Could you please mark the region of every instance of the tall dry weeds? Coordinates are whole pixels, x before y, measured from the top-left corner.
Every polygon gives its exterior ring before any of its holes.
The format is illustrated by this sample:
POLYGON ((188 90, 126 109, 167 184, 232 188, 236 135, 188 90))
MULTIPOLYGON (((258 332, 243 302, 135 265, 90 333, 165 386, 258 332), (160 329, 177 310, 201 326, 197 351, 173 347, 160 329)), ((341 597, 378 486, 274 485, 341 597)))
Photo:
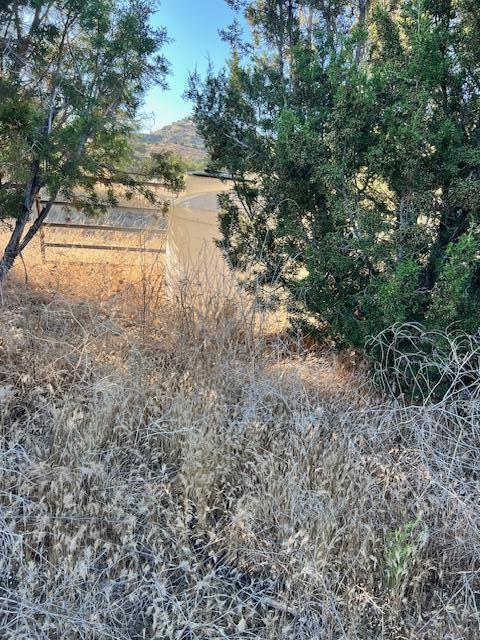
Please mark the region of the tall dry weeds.
POLYGON ((167 304, 129 318, 110 319, 112 308, 20 289, 5 291, 0 324, 1 481, 0 492, 0 638, 10 640, 269 638, 308 639, 473 639, 479 637, 479 422, 467 425, 448 404, 407 407, 391 401, 375 402, 362 375, 340 371, 330 358, 303 353, 301 346, 261 332, 252 308, 211 295, 202 305, 195 304, 187 286, 167 304))

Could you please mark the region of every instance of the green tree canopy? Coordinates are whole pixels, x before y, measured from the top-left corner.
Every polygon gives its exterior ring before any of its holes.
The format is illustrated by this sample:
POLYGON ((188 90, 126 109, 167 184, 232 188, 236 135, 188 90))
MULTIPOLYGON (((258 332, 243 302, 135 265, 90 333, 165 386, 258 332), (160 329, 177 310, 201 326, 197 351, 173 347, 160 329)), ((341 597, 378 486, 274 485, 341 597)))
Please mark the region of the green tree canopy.
POLYGON ((196 120, 210 152, 214 167, 228 170, 234 178, 234 193, 221 196, 221 221, 225 253, 249 283, 279 284, 289 298, 293 316, 341 344, 364 346, 367 335, 379 332, 395 322, 418 321, 438 329, 453 324, 472 332, 478 328, 480 305, 480 39, 480 5, 474 0, 355 0, 246 0, 229 2, 245 14, 255 36, 242 47, 237 31, 231 33, 232 53, 229 67, 204 79, 192 78, 190 95, 196 100, 196 120))
MULTIPOLYGON (((135 176, 128 172, 129 144, 145 91, 153 84, 165 85, 168 65, 160 51, 167 38, 166 31, 151 27, 152 3, 145 0, 30 0, 0 2, 0 219, 13 218, 15 226, 0 263, 0 280, 4 278, 17 256, 24 249, 43 223, 59 191, 90 214, 115 201, 115 184, 123 184, 129 189, 138 189, 152 199, 154 195, 144 187, 145 177, 135 176), (42 189, 48 200, 30 225, 32 212, 42 189), (106 199, 99 196, 98 185, 107 193, 106 199)), ((181 180, 164 158, 159 158, 157 175, 173 188, 179 188, 181 180)))

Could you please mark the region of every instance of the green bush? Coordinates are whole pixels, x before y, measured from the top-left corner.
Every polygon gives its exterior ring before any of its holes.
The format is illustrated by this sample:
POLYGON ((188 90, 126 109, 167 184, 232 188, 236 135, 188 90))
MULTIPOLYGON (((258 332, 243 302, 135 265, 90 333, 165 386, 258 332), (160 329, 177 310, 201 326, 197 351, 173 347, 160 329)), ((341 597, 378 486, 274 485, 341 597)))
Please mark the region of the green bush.
POLYGON ((337 344, 364 347, 370 337, 397 323, 419 323, 434 330, 462 329, 473 335, 480 323, 480 152, 480 40, 474 36, 480 26, 480 5, 472 0, 460 0, 455 3, 426 0, 403 0, 386 9, 383 2, 336 2, 334 11, 331 3, 305 2, 301 11, 298 3, 253 0, 241 3, 254 33, 253 42, 242 43, 236 29, 229 34, 234 50, 229 69, 193 81, 190 94, 196 100, 196 120, 216 167, 228 170, 234 177, 233 194, 223 197, 221 223, 226 254, 245 282, 280 285, 290 298, 292 317, 337 344))

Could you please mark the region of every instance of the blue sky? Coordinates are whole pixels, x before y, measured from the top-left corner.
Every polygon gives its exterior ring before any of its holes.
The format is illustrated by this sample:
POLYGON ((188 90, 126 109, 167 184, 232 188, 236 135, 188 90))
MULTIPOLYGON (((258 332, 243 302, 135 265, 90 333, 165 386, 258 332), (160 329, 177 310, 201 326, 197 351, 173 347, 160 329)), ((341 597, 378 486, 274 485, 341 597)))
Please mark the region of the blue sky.
POLYGON ((147 131, 157 129, 176 120, 190 115, 193 106, 183 100, 182 95, 186 88, 189 71, 197 70, 204 76, 210 58, 216 69, 221 68, 228 56, 228 45, 222 42, 218 34, 218 29, 228 26, 234 18, 234 13, 226 4, 224 0, 161 0, 160 7, 154 19, 154 24, 165 26, 173 41, 164 48, 164 53, 170 62, 172 74, 169 78, 170 89, 166 91, 155 88, 148 93, 144 109, 146 115, 144 127, 147 131))

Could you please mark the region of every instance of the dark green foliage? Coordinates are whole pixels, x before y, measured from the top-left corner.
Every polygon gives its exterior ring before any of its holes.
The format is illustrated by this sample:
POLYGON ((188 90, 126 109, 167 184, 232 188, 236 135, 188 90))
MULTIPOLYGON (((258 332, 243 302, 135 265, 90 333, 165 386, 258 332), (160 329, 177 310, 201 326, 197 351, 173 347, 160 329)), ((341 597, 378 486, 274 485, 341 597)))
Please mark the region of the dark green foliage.
POLYGON ((221 224, 226 254, 249 284, 279 285, 288 294, 292 316, 337 343, 364 347, 367 337, 400 322, 418 322, 435 329, 455 328, 475 332, 480 323, 480 7, 474 0, 442 1, 427 0, 307 2, 254 0, 236 3, 253 26, 253 45, 234 48, 228 70, 192 81, 191 94, 196 100, 196 120, 216 168, 229 171, 235 178, 234 194, 221 197, 221 224))

